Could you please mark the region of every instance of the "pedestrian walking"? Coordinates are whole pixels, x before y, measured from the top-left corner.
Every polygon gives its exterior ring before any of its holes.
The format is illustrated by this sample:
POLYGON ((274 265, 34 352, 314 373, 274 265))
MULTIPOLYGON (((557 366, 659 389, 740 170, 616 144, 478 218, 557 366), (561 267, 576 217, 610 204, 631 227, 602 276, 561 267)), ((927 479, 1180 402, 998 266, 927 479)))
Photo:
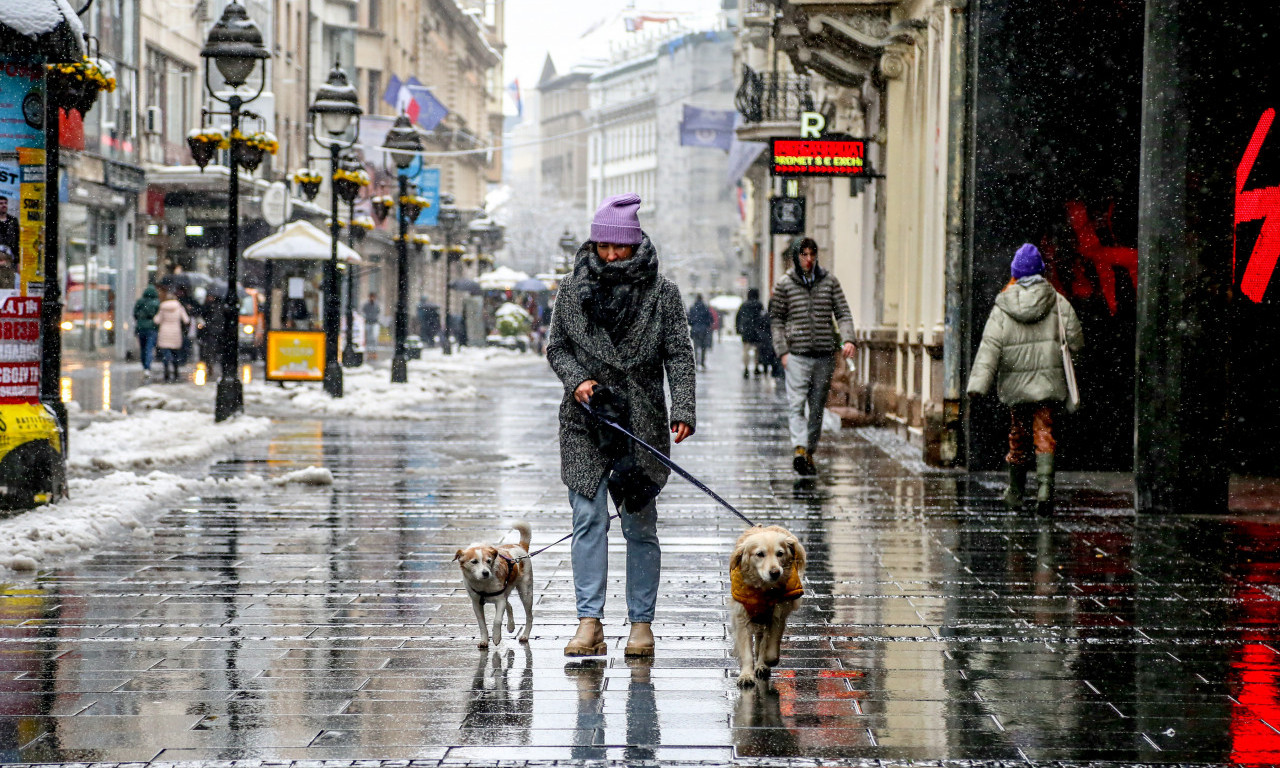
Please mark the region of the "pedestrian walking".
POLYGON ((1069 392, 1061 345, 1064 337, 1072 356, 1082 350, 1084 343, 1082 328, 1072 306, 1044 277, 1045 266, 1039 250, 1029 242, 1018 249, 1011 263, 1011 279, 998 296, 986 323, 967 387, 969 396, 987 395, 994 381, 1000 402, 1010 408, 1009 452, 1006 457, 1009 481, 1003 500, 1010 509, 1022 508, 1028 466, 1034 462, 1037 479, 1036 511, 1042 515, 1052 512, 1055 481, 1055 442, 1052 425, 1069 392))
POLYGON ((792 250, 792 269, 788 270, 774 288, 769 308, 773 346, 785 371, 790 436, 794 447, 793 469, 802 476, 816 474, 813 458, 821 432, 822 418, 838 351, 847 359, 855 354, 853 321, 847 302, 838 280, 818 264, 818 246, 812 238, 803 238, 792 250))
POLYGON ((215 293, 207 293, 199 314, 195 319, 197 328, 196 335, 199 348, 199 361, 205 364, 207 372, 212 376, 214 364, 218 357, 217 341, 224 332, 223 319, 223 302, 215 293))
POLYGON ((759 289, 751 288, 748 292, 746 301, 741 304, 735 316, 735 330, 741 339, 743 347, 743 378, 748 378, 754 374, 758 375, 762 369, 759 345, 763 335, 767 333, 768 322, 763 304, 759 299, 759 289))
POLYGON ((157 345, 163 366, 164 382, 179 381, 182 362, 182 351, 186 336, 185 328, 192 321, 185 308, 170 292, 166 291, 161 301, 154 321, 157 326, 157 345))
POLYGON ((571 554, 579 627, 565 649, 565 656, 602 655, 605 651, 602 623, 607 583, 609 514, 608 499, 612 495, 627 545, 626 596, 630 632, 624 653, 629 656, 652 656, 655 647, 651 629, 659 584, 661 555, 657 533, 656 499, 670 471, 650 454, 591 418, 581 404, 606 410, 614 420, 663 453, 669 453, 672 433, 677 444, 695 432, 695 368, 685 313, 677 285, 658 273, 658 253, 638 222, 639 195, 627 194, 606 198, 593 218, 590 239, 578 250, 573 273, 560 283, 545 353, 565 392, 559 411, 562 479, 568 488, 573 520, 571 554), (663 389, 664 372, 670 393, 671 409, 669 415, 663 389))
POLYGON ((701 294, 697 294, 694 304, 688 309, 688 322, 691 336, 697 355, 697 363, 702 369, 706 369, 706 355, 712 343, 712 332, 714 321, 711 311, 701 294))
POLYGON ((367 300, 361 307, 361 314, 365 322, 365 350, 372 353, 379 336, 380 309, 377 300, 377 292, 370 292, 367 300))
POLYGON ((433 346, 440 331, 440 310, 439 306, 429 301, 429 299, 424 295, 419 297, 416 312, 418 321, 420 338, 424 346, 433 346))
POLYGON ((135 334, 138 340, 140 351, 140 357, 145 381, 150 381, 152 364, 156 346, 158 326, 155 322, 155 317, 160 309, 159 293, 154 285, 148 285, 135 303, 133 310, 135 325, 135 334))

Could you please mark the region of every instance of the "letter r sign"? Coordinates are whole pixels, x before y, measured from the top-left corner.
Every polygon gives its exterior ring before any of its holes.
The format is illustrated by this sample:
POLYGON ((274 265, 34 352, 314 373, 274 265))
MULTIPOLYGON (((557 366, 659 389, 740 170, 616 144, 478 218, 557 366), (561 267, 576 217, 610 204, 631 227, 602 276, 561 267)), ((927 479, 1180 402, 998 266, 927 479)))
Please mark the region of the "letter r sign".
POLYGON ((801 127, 800 134, 801 138, 810 139, 817 139, 821 137, 826 126, 826 121, 824 116, 820 113, 806 111, 801 113, 801 127))

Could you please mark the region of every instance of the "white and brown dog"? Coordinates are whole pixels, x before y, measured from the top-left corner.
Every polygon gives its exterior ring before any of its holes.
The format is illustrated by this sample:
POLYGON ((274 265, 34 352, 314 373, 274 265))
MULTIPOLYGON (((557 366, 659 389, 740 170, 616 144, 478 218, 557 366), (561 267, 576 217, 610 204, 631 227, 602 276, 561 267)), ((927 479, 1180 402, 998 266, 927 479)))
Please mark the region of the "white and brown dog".
POLYGON ((730 561, 731 594, 730 611, 736 654, 740 663, 739 687, 752 687, 756 680, 766 680, 779 661, 781 640, 788 616, 799 606, 804 591, 801 580, 806 566, 806 552, 796 537, 783 527, 757 525, 744 532, 738 539, 730 561))
POLYGON ((490 643, 490 634, 486 624, 484 609, 486 603, 494 603, 496 612, 493 627, 494 642, 500 643, 502 638, 502 620, 505 612, 509 632, 514 633, 516 628, 509 597, 513 588, 517 591, 523 604, 526 622, 518 641, 528 643, 533 621, 532 564, 529 552, 532 528, 525 520, 512 523, 511 529, 497 545, 475 543, 457 551, 453 560, 459 563, 468 594, 471 599, 480 630, 479 648, 487 648, 490 643))

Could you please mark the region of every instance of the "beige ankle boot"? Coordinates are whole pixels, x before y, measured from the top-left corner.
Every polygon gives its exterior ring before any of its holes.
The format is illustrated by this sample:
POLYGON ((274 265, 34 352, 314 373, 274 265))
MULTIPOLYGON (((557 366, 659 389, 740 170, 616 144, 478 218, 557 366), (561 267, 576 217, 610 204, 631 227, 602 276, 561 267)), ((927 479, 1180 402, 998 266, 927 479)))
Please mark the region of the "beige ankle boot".
POLYGON ((605 655, 607 650, 603 635, 603 628, 599 619, 593 618, 582 618, 576 633, 566 646, 563 655, 573 657, 605 655))
POLYGON ((655 641, 651 629, 651 624, 647 622, 633 622, 631 626, 629 637, 624 652, 624 656, 635 657, 648 657, 654 655, 655 641))

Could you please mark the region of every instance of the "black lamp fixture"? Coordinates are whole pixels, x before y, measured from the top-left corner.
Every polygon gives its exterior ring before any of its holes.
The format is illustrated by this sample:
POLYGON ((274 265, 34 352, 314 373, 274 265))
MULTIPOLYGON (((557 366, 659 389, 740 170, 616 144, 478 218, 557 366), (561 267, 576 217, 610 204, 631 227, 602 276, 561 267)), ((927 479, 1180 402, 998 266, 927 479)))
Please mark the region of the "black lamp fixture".
POLYGON ((339 153, 355 145, 359 135, 359 116, 363 113, 358 103, 358 94, 336 61, 326 82, 319 88, 309 109, 313 140, 330 151, 331 169, 331 219, 330 223, 331 253, 324 271, 324 305, 325 361, 323 377, 323 388, 333 397, 343 397, 343 373, 338 351, 340 330, 340 294, 338 260, 338 241, 339 231, 338 206, 340 182, 345 182, 349 192, 357 192, 354 180, 345 177, 356 172, 343 167, 339 153), (350 130, 354 122, 355 131, 350 130))
MULTIPOLYGON (((205 76, 206 88, 213 99, 228 105, 228 112, 206 112, 206 114, 226 114, 230 121, 230 136, 234 147, 238 134, 243 105, 253 101, 261 95, 266 84, 265 67, 256 93, 245 98, 237 90, 246 84, 258 64, 270 58, 258 26, 250 19, 243 5, 233 0, 225 8, 221 17, 210 30, 200 55, 206 59, 205 76), (211 59, 232 92, 228 97, 222 97, 213 89, 209 73, 211 59)), ((216 387, 215 420, 222 421, 243 411, 243 385, 239 377, 238 298, 237 284, 239 249, 239 189, 238 164, 234 158, 230 163, 228 213, 227 289, 223 298, 220 339, 222 344, 220 378, 216 387)))
POLYGON ((578 240, 567 228, 559 241, 559 245, 564 255, 564 262, 561 267, 560 272, 565 273, 570 271, 572 267, 571 258, 578 248, 578 240))
POLYGON ((406 115, 401 114, 388 132, 383 147, 398 169, 397 177, 398 181, 397 213, 398 217, 397 258, 397 291, 394 335, 395 349, 391 366, 391 382, 402 383, 407 382, 406 342, 408 317, 407 302, 408 282, 407 231, 409 223, 405 208, 405 201, 409 194, 409 184, 406 172, 423 149, 422 138, 406 115))

